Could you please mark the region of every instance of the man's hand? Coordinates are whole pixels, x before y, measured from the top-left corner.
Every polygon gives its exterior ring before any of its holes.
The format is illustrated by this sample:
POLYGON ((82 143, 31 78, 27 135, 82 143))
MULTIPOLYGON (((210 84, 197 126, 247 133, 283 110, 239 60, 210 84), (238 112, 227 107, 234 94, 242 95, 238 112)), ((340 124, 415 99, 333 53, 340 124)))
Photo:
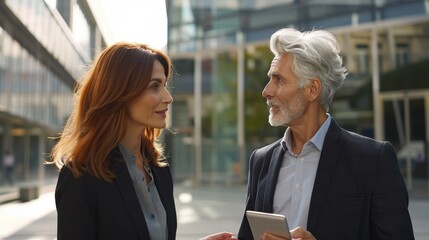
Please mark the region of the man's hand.
POLYGON ((291 236, 293 240, 316 240, 316 238, 308 231, 300 227, 298 227, 293 229, 289 232, 291 232, 291 236))
POLYGON ((265 233, 261 236, 261 240, 316 240, 316 238, 308 231, 300 227, 296 227, 298 228, 293 229, 290 231, 292 239, 283 238, 269 233, 265 233))
POLYGON ((237 240, 237 238, 235 238, 233 233, 225 232, 221 232, 213 234, 212 234, 205 237, 199 240, 237 240))

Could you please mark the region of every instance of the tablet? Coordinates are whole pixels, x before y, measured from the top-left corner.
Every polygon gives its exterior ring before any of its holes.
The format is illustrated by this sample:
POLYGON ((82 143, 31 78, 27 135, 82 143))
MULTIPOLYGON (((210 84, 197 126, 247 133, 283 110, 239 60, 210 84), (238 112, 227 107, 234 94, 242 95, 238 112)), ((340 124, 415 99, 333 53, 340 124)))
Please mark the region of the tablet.
POLYGON ((290 239, 291 238, 287 221, 284 215, 268 213, 255 211, 251 211, 247 210, 246 214, 254 239, 260 239, 260 236, 265 232, 271 233, 278 236, 285 237, 290 239))

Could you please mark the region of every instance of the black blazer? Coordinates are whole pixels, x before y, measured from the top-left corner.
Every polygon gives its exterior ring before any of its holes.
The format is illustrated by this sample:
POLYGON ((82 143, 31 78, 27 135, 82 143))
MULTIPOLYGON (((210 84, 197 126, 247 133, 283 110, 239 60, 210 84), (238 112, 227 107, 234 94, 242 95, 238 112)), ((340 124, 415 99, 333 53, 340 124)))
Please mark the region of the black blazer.
MULTIPOLYGON (((320 158, 310 203, 307 229, 319 240, 329 239, 366 240, 380 239, 399 240, 409 240, 414 239, 413 231, 408 208, 408 193, 402 176, 399 170, 396 154, 392 145, 388 142, 375 140, 344 130, 332 121, 326 136, 320 158)), ((279 140, 274 143, 254 151, 250 157, 248 191, 246 209, 267 212, 273 212, 273 199, 280 167, 283 159, 284 153, 279 140)), ((253 239, 246 216, 244 215, 238 235, 239 239, 253 239)))
MULTIPOLYGON (((55 195, 56 205, 58 216, 58 221, 57 236, 58 240, 86 240, 84 239, 93 240, 97 239, 104 240, 115 240, 119 239, 136 240, 148 240, 150 238, 144 216, 142 211, 125 162, 112 160, 111 166, 116 176, 115 180, 111 183, 103 181, 87 173, 76 179, 67 167, 62 167, 57 183, 55 195)), ((176 236, 177 223, 175 206, 173 194, 173 185, 171 173, 169 167, 151 167, 155 183, 167 216, 168 235, 168 239, 173 240, 176 236)), ((117 147, 115 151, 120 151, 117 147)))

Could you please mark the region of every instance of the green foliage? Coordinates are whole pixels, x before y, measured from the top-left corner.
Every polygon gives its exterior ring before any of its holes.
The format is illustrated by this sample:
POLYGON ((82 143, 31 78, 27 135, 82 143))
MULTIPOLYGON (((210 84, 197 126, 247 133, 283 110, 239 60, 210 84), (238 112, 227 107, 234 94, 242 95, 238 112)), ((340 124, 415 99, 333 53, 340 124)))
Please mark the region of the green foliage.
POLYGON ((416 89, 429 88, 429 78, 428 80, 429 72, 429 58, 415 63, 409 64, 386 73, 380 76, 380 91, 394 91, 401 90, 416 89))
POLYGON ((265 86, 268 82, 267 71, 268 73, 273 56, 267 46, 260 46, 251 51, 246 51, 245 60, 246 63, 245 68, 245 113, 245 125, 246 139, 257 138, 261 139, 267 137, 275 137, 282 136, 285 130, 284 128, 275 128, 269 125, 268 118, 269 113, 267 108, 266 101, 262 96, 262 92, 265 86))

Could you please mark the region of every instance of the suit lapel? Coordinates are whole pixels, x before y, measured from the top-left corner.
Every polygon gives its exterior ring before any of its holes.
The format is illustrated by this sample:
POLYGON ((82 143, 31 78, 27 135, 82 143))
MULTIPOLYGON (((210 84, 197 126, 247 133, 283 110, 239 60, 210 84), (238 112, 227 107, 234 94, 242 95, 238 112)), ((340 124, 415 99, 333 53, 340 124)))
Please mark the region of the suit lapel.
POLYGON ((132 219, 135 225, 135 228, 139 235, 141 239, 148 239, 150 238, 145 219, 143 214, 136 194, 133 185, 132 181, 125 163, 116 161, 116 162, 112 164, 116 177, 115 181, 117 185, 119 191, 127 208, 132 219))
MULTIPOLYGON (((270 161, 270 163, 267 176, 268 176, 267 184, 265 190, 266 188, 263 210, 267 212, 272 212, 273 210, 273 200, 277 182, 280 168, 283 160, 284 154, 284 152, 281 146, 281 144, 278 144, 276 148, 274 150, 272 155, 271 155, 271 159, 266 159, 266 161, 270 161)), ((268 153, 267 156, 270 156, 268 153)))
POLYGON ((323 206, 325 197, 327 192, 326 190, 329 186, 335 165, 338 158, 338 153, 339 145, 338 140, 341 129, 332 119, 330 127, 325 138, 324 145, 321 154, 317 171, 314 184, 310 205, 308 219, 307 228, 310 232, 315 227, 320 210, 323 206))
POLYGON ((159 195, 162 203, 164 207, 166 205, 164 201, 165 201, 165 197, 164 188, 161 183, 159 175, 158 170, 156 167, 152 167, 151 165, 151 169, 152 173, 154 179, 153 179, 157 189, 159 195))

